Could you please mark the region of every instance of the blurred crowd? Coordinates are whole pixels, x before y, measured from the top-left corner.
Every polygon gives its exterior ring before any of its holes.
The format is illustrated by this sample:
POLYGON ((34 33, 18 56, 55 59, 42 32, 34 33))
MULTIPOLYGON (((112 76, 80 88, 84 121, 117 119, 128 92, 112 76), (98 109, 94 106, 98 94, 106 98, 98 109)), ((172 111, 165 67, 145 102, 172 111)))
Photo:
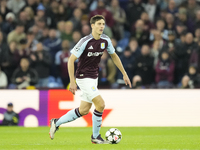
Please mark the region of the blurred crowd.
MULTIPOLYGON (((68 59, 70 55, 70 51, 81 38, 91 33, 91 28, 88 20, 93 16, 99 14, 104 16, 106 21, 106 25, 104 33, 110 37, 113 45, 125 68, 134 88, 200 88, 200 1, 196 0, 0 0, 0 88, 18 89, 31 88, 66 88, 69 83, 69 79, 67 67, 68 59)), ((99 88, 125 88, 122 74, 117 69, 110 58, 107 52, 104 52, 99 67, 100 72, 99 77, 99 88)))

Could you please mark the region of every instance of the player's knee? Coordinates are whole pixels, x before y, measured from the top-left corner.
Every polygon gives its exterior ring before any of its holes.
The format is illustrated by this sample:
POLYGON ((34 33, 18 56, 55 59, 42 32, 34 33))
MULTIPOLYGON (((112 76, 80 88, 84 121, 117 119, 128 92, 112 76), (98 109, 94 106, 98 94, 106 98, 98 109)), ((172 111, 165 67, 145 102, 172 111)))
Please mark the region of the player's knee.
POLYGON ((102 112, 103 112, 103 111, 105 107, 105 103, 100 103, 102 104, 98 105, 96 109, 98 110, 96 111, 102 112))
POLYGON ((89 112, 89 110, 87 109, 80 109, 79 111, 82 116, 87 115, 89 112))

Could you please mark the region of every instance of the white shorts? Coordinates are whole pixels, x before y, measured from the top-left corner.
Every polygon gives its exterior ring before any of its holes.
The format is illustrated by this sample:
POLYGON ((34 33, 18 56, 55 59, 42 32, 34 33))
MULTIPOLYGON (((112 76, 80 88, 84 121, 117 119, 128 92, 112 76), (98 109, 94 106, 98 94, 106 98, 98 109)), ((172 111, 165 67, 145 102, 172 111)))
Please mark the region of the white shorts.
POLYGON ((89 78, 80 79, 76 78, 76 82, 80 89, 81 89, 82 93, 81 97, 83 101, 87 101, 86 102, 92 103, 92 99, 99 95, 100 95, 99 92, 98 88, 97 87, 98 82, 98 78, 95 79, 89 78))

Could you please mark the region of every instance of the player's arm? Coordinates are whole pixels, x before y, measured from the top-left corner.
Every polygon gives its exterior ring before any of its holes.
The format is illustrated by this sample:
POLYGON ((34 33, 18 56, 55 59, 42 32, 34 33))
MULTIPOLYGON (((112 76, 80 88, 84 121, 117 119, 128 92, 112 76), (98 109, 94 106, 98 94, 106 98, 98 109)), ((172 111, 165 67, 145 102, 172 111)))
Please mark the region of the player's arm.
POLYGON ((130 80, 121 62, 121 61, 116 53, 115 52, 112 54, 110 54, 111 57, 115 65, 116 65, 123 75, 123 79, 124 79, 126 85, 129 85, 130 89, 132 87, 131 84, 130 80))
POLYGON ((77 59, 80 57, 84 50, 86 45, 86 43, 84 43, 84 38, 82 38, 74 47, 70 52, 71 52, 71 55, 68 61, 68 71, 70 79, 70 84, 69 89, 75 96, 75 91, 77 91, 77 86, 75 81, 74 70, 74 63, 76 60, 77 59))
POLYGON ((123 75, 123 79, 124 79, 126 85, 129 85, 130 89, 132 87, 131 84, 131 83, 127 74, 126 73, 126 72, 121 62, 121 61, 118 56, 115 52, 115 48, 114 48, 110 39, 111 38, 107 38, 108 46, 107 45, 107 50, 111 57, 115 65, 116 65, 123 75))
POLYGON ((71 54, 70 58, 69 56, 68 65, 68 70, 70 81, 70 85, 69 89, 75 96, 75 91, 77 91, 77 86, 75 82, 74 69, 74 62, 76 61, 77 57, 73 54, 71 54))

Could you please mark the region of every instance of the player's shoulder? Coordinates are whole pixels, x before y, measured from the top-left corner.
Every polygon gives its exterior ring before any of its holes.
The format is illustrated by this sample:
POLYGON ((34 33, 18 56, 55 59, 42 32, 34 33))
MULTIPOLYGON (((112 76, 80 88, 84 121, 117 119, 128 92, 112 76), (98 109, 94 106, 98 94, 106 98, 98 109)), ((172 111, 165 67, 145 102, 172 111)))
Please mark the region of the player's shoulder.
POLYGON ((110 39, 106 34, 102 34, 101 37, 101 38, 110 39))
POLYGON ((86 36, 85 36, 80 39, 81 42, 84 42, 94 37, 90 34, 86 36))
POLYGON ((78 47, 82 46, 84 43, 93 38, 91 34, 88 35, 83 37, 82 37, 77 44, 78 47))

